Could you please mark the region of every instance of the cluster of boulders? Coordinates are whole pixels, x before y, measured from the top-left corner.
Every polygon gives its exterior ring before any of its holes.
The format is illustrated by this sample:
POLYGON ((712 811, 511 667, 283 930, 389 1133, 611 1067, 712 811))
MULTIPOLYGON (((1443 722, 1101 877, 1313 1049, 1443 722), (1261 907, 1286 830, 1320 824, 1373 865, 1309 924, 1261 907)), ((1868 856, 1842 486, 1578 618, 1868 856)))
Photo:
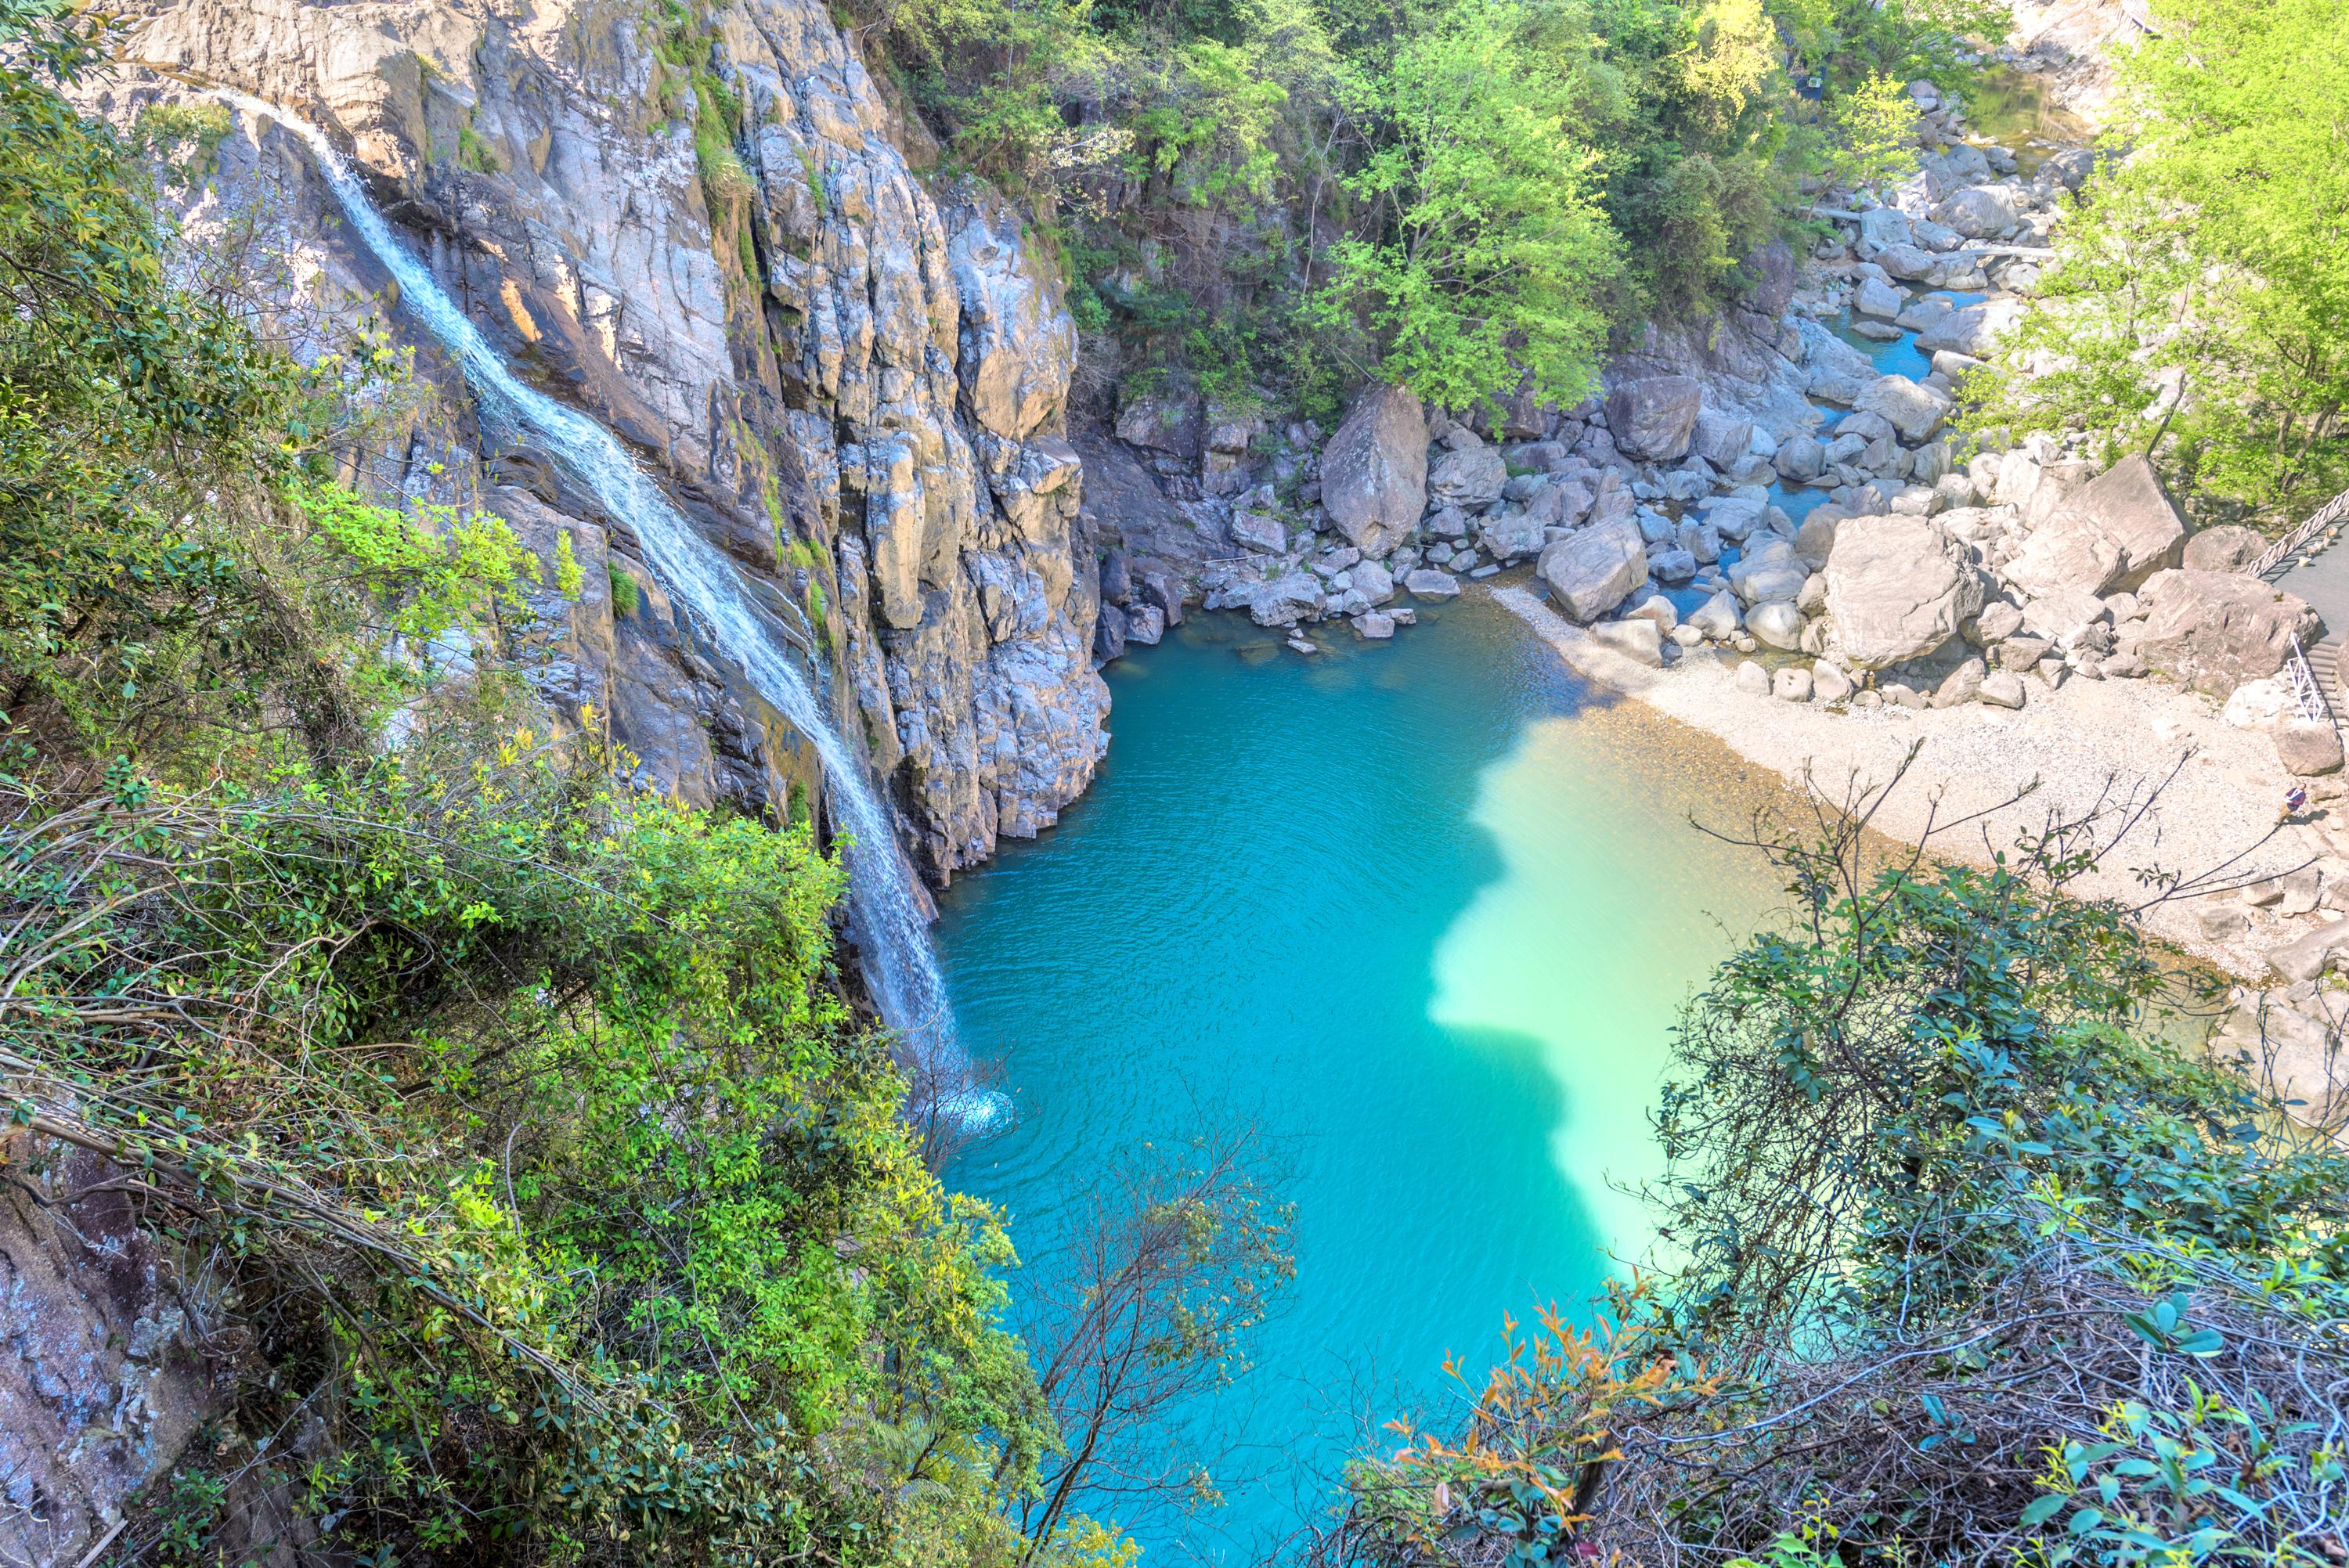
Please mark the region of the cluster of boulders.
MULTIPOLYGON (((1500 440, 1423 406, 1402 387, 1381 387, 1367 392, 1306 470, 1291 501, 1273 484, 1260 484, 1237 499, 1226 530, 1238 552, 1206 563, 1201 580, 1207 607, 1247 611, 1258 624, 1294 630, 1322 619, 1343 617, 1361 638, 1382 640, 1413 617, 1398 596, 1437 602, 1458 595, 1463 583, 1573 549, 1588 553, 1584 593, 1597 614, 1648 581, 1648 542, 1678 539, 1682 525, 1641 505, 1642 495, 1662 495, 1624 456, 1617 437, 1634 452, 1681 456, 1694 439, 1702 389, 1692 379, 1568 411, 1519 409, 1501 419, 1500 440)), ((1715 449, 1733 442, 1737 461, 1749 459, 1747 428, 1706 431, 1715 449)), ((1697 556, 1685 550, 1660 569, 1691 580, 1700 571, 1697 556)), ((1692 499, 1715 483, 1715 470, 1682 475, 1681 492, 1692 499)), ((1719 558, 1717 542, 1698 544, 1708 562, 1719 558)))

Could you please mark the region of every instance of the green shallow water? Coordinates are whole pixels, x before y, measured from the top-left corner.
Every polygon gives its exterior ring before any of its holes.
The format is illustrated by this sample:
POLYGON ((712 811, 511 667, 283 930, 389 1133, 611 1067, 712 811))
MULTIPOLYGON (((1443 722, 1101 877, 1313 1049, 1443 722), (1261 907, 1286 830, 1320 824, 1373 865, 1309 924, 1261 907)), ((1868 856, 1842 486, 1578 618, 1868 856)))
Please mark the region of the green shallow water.
POLYGON ((1482 1367, 1506 1313, 1584 1297, 1650 1240, 1640 1206, 1611 1186, 1655 1169, 1648 1120, 1677 1006, 1773 902, 1763 867, 1688 826, 1690 812, 1733 827, 1752 796, 1722 753, 1672 748, 1650 720, 1592 696, 1513 615, 1488 603, 1462 601, 1384 646, 1358 646, 1341 627, 1329 654, 1309 662, 1235 617, 1207 616, 1110 668, 1114 746, 1097 782, 1055 830, 949 890, 936 932, 964 1037, 976 1055, 1000 1057, 1017 1119, 960 1158, 953 1181, 1006 1206, 1030 1275, 1051 1275, 1061 1236, 1112 1151, 1253 1119, 1291 1169, 1299 1272, 1287 1311, 1264 1331, 1244 1390, 1165 1436, 1234 1449, 1227 1507, 1137 1527, 1154 1559, 1235 1548, 1285 1528, 1374 1417, 1433 1387, 1447 1351, 1482 1367))

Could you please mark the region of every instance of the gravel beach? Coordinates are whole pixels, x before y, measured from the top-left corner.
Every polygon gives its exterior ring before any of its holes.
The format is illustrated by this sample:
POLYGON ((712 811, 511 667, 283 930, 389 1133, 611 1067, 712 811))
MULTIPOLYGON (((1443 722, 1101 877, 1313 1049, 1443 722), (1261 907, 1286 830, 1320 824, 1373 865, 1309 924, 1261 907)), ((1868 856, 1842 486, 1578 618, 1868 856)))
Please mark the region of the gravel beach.
POLYGON ((2278 830, 2277 815, 2291 783, 2264 733, 2229 727, 2209 700, 2147 680, 2069 681, 2054 692, 2032 680, 2026 707, 2016 712, 1975 704, 1923 712, 1890 706, 1846 713, 1739 690, 1732 676, 1737 660, 1700 657, 1667 672, 1647 667, 1605 647, 1554 612, 1527 585, 1495 588, 1493 598, 1525 620, 1578 672, 1721 740, 1740 756, 1832 802, 1891 779, 1912 746, 1920 749, 1907 777, 1872 818, 1876 830, 1947 857, 1982 863, 2051 820, 2159 791, 2079 891, 2137 907, 2158 896, 2147 879, 2164 872, 2229 890, 2210 896, 2153 902, 2142 916, 2148 931, 2247 980, 2265 975, 2265 952, 2304 930, 2265 910, 2248 910, 2249 933, 2223 942, 2204 934, 2200 913, 2215 904, 2240 908, 2235 888, 2335 852, 2326 836, 2340 810, 2278 830), (2035 779, 2038 789, 2008 805, 2018 789, 2035 779))

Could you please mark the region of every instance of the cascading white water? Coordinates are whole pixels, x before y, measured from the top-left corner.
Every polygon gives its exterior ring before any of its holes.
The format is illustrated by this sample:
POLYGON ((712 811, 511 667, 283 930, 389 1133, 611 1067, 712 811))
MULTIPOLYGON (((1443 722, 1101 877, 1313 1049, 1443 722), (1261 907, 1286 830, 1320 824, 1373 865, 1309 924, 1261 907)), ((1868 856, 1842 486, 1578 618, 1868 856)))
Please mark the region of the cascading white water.
POLYGON ((400 303, 460 365, 475 394, 495 403, 615 515, 627 521, 667 590, 698 615, 723 655, 740 666, 761 695, 816 746, 833 799, 851 835, 850 909, 869 960, 870 977, 885 1017, 927 1059, 957 1049, 945 986, 885 811, 872 789, 857 756, 831 726, 814 695, 786 652, 779 627, 751 599, 735 565, 698 533, 610 432, 594 419, 523 385, 422 263, 398 242, 347 162, 319 129, 271 103, 234 90, 214 88, 223 102, 280 124, 306 142, 353 229, 400 285, 400 303))

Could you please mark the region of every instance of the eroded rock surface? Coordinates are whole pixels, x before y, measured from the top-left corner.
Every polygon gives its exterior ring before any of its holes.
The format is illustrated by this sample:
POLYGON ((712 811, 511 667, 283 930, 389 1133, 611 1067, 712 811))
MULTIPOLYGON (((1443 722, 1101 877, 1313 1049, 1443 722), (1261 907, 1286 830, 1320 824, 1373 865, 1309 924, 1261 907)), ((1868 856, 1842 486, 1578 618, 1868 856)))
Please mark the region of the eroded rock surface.
MULTIPOLYGON (((1105 745, 1106 689, 1092 667, 1099 587, 1078 455, 1063 438, 1074 334, 1050 269, 1032 255, 1018 218, 974 183, 931 191, 907 163, 903 122, 828 12, 812 0, 721 0, 681 38, 656 38, 657 20, 635 8, 558 0, 514 15, 472 5, 316 6, 287 0, 150 0, 127 55, 295 106, 346 146, 405 237, 522 370, 602 417, 661 474, 693 522, 761 580, 896 804, 915 858, 935 880, 986 858, 1002 834, 1032 835, 1084 788, 1105 745), (726 92, 709 94, 666 52, 688 54, 726 92)), ((439 409, 362 460, 398 489, 463 505, 501 504, 463 384, 383 295, 384 277, 347 234, 303 148, 282 129, 242 119, 187 214, 195 241, 253 229, 252 281, 323 350, 371 315, 413 344, 439 409)), ((775 806, 790 783, 818 781, 792 735, 695 635, 692 607, 654 600, 631 617, 595 607, 556 631, 565 674, 549 701, 623 728, 653 780, 697 799, 723 794, 775 806)), ((626 531, 542 471, 532 489, 555 518, 530 517, 653 589, 626 531)), ((129 70, 107 92, 105 108, 125 122, 155 99, 190 96, 177 80, 129 70)))

